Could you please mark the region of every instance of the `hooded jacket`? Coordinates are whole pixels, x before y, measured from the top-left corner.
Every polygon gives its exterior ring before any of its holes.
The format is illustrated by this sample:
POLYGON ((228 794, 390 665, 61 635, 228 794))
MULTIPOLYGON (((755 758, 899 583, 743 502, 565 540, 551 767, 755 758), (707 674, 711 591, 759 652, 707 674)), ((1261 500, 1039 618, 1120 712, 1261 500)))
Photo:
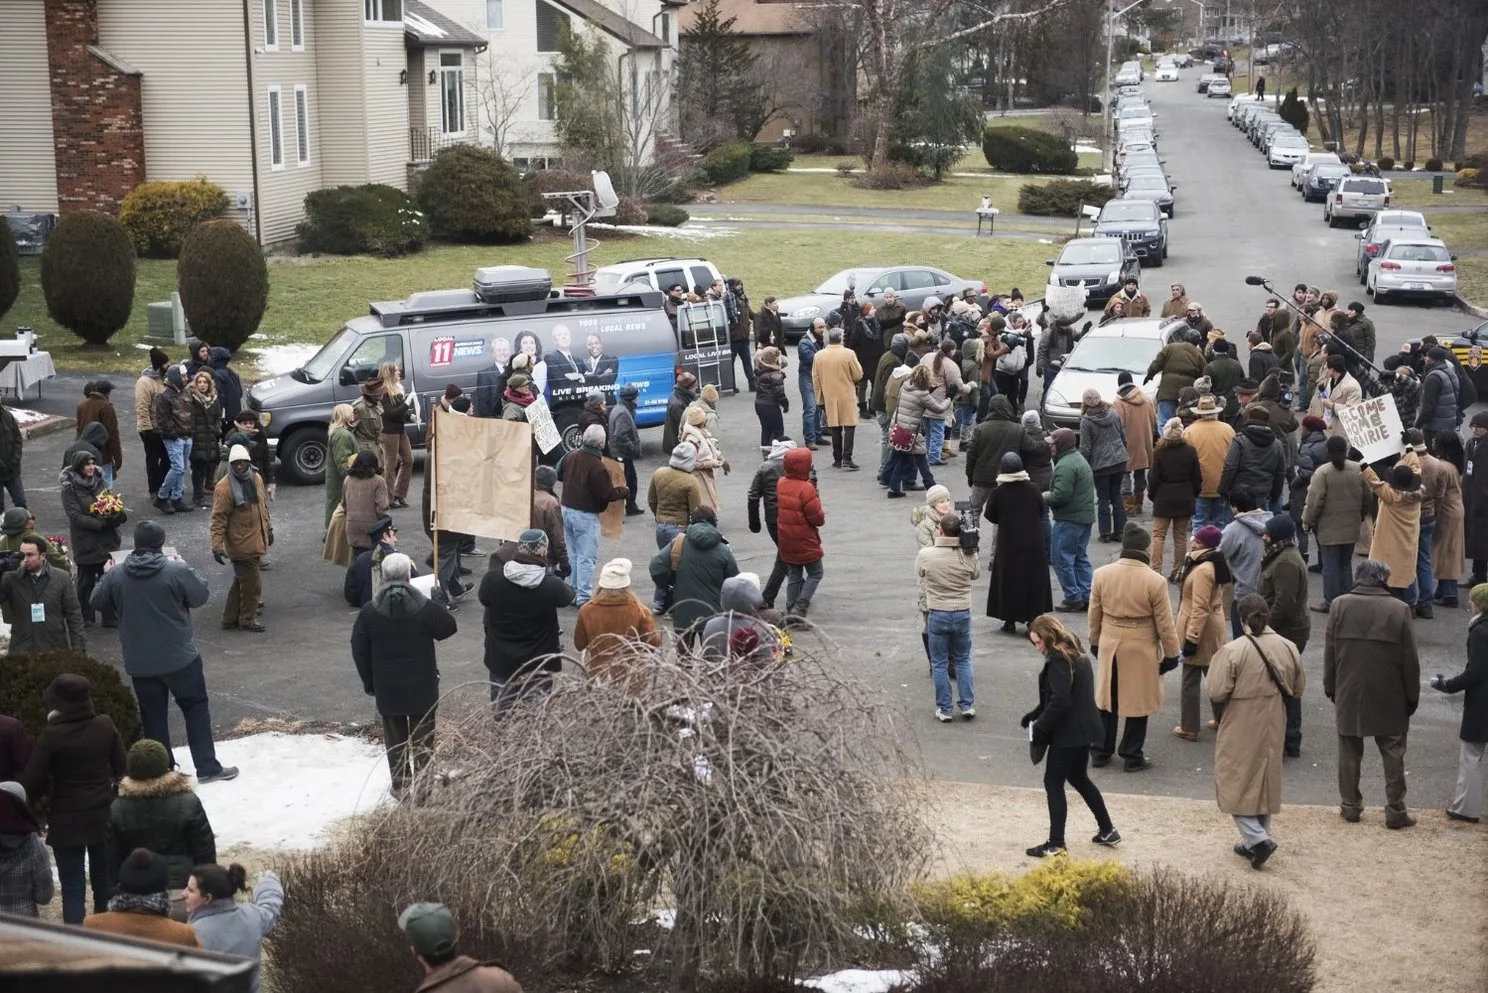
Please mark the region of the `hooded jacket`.
POLYGON ((1157 431, 1157 416, 1155 406, 1135 384, 1126 384, 1118 389, 1117 398, 1112 406, 1122 422, 1127 456, 1126 464, 1129 471, 1148 469, 1151 465, 1154 443, 1157 431))
POLYGON ((1042 492, 1047 491, 1051 483, 1053 468, 1053 458, 1052 447, 1045 435, 1041 424, 1033 426, 1023 425, 1024 437, 1021 452, 1025 470, 1028 474, 1031 482, 1042 492))
POLYGON ((435 644, 457 633, 457 621, 445 607, 427 597, 403 580, 385 582, 371 601, 360 608, 351 633, 352 656, 366 694, 374 697, 380 715, 423 715, 436 705, 439 697, 439 677, 435 644))
POLYGON ((108 431, 104 425, 98 422, 92 422, 83 426, 78 438, 64 450, 61 464, 63 468, 69 467, 75 455, 80 452, 90 454, 101 467, 105 462, 104 452, 109 446, 108 431))
POLYGON ((243 389, 240 377, 229 365, 233 355, 229 349, 218 346, 210 349, 208 363, 213 373, 224 416, 227 421, 232 422, 242 410, 243 389))
POLYGON ((1284 448, 1269 423, 1250 423, 1241 428, 1232 440, 1225 458, 1219 486, 1219 494, 1226 497, 1240 489, 1248 490, 1262 504, 1279 500, 1285 483, 1286 458, 1284 448))
POLYGON ((1128 454, 1125 441, 1125 427, 1122 419, 1109 404, 1103 404, 1098 408, 1085 408, 1079 423, 1079 452, 1086 460, 1095 474, 1107 474, 1126 468, 1128 454))
POLYGON ((1010 453, 1022 453, 1032 444, 1006 397, 999 394, 990 399, 986 419, 976 425, 967 444, 966 461, 967 480, 969 485, 993 487, 1000 472, 1003 455, 1010 453))
POLYGON ((183 890, 195 866, 215 864, 217 856, 214 833, 204 808, 194 791, 192 778, 172 769, 156 779, 137 780, 126 776, 120 782, 118 794, 110 806, 108 846, 110 865, 119 866, 135 848, 146 848, 165 859, 168 869, 168 889, 183 890))
POLYGON ((716 664, 728 660, 735 633, 745 629, 757 635, 757 646, 746 660, 757 664, 769 663, 780 640, 772 626, 758 616, 764 605, 762 593, 751 581, 735 575, 723 582, 720 595, 721 612, 708 619, 702 628, 700 642, 702 655, 716 664))
POLYGON ((101 470, 96 470, 92 477, 85 476, 80 468, 84 455, 74 455, 74 464, 62 470, 59 479, 61 506, 68 520, 74 560, 81 565, 95 565, 103 563, 112 551, 121 547, 121 541, 118 530, 123 519, 95 517, 90 511, 93 501, 106 489, 101 470))
POLYGON ((720 608, 722 587, 725 580, 736 575, 739 570, 732 551, 715 525, 704 522, 690 524, 684 534, 679 536, 680 548, 674 549, 675 541, 664 546, 651 558, 649 570, 652 578, 658 585, 672 587, 672 612, 674 629, 681 632, 700 620, 718 612, 720 608))
POLYGON ((125 671, 132 677, 161 676, 181 670, 198 659, 190 610, 204 606, 209 598, 208 586, 199 574, 184 562, 167 560, 160 550, 135 548, 118 567, 104 574, 91 595, 92 606, 101 611, 113 610, 119 621, 119 635, 125 671))
POLYGON ((81 653, 87 652, 82 612, 72 577, 68 572, 55 569, 44 560, 36 574, 28 573, 23 566, 0 575, 0 608, 7 623, 11 625, 9 652, 17 653, 70 650, 81 653), (40 605, 43 617, 41 621, 33 621, 33 609, 40 605))
POLYGON ((163 375, 153 367, 143 370, 135 385, 135 407, 137 430, 142 433, 156 430, 154 401, 164 388, 163 375))
POLYGON ((1271 346, 1268 342, 1263 341, 1250 348, 1248 360, 1248 376, 1258 383, 1264 380, 1267 376, 1278 368, 1279 362, 1271 346))
POLYGON ((561 649, 558 609, 573 604, 575 591, 562 580, 546 572, 546 563, 534 560, 520 551, 497 568, 495 555, 491 567, 482 578, 478 593, 479 600, 484 606, 484 663, 494 681, 503 682, 540 672, 552 673, 561 670, 561 660, 557 656, 561 649))
POLYGON ((773 539, 778 542, 776 526, 778 518, 777 483, 784 474, 784 457, 795 448, 793 442, 778 440, 773 442, 768 456, 757 469, 747 494, 749 528, 752 533, 759 533, 761 529, 760 508, 763 504, 763 523, 773 539))
POLYGON ((788 565, 804 565, 819 561, 824 555, 819 529, 825 525, 824 511, 816 486, 812 480, 812 450, 804 448, 794 448, 783 455, 783 477, 777 482, 777 524, 779 555, 782 562, 788 565))
POLYGON ((196 462, 217 463, 222 457, 220 441, 222 435, 223 407, 219 396, 215 391, 215 380, 212 394, 202 394, 193 387, 186 392, 190 399, 193 423, 191 461, 196 462))
POLYGON ((952 404, 949 399, 935 397, 933 392, 920 390, 905 382, 900 391, 891 424, 901 427, 911 433, 913 447, 912 454, 922 456, 927 454, 926 444, 928 429, 927 418, 940 418, 951 409, 952 404))
POLYGON ((895 368, 903 364, 908 350, 908 339, 896 333, 892 338, 888 349, 880 356, 874 371, 872 392, 870 398, 870 408, 876 412, 888 412, 886 393, 889 378, 895 368))
POLYGON ((686 389, 677 384, 668 400, 663 430, 662 451, 669 454, 677 445, 686 408, 699 397, 698 391, 686 389))
POLYGON ((1269 511, 1261 509, 1237 515, 1223 530, 1220 547, 1234 577, 1235 585, 1234 600, 1257 591, 1259 587, 1261 567, 1266 549, 1261 537, 1265 530, 1265 526, 1271 515, 1269 511))
POLYGON ((75 704, 60 704, 47 693, 48 723, 36 742, 20 781, 33 803, 49 795, 47 842, 53 848, 104 843, 107 838, 109 809, 114 797, 114 782, 125 774, 126 758, 122 739, 109 716, 96 714, 91 698, 75 704))

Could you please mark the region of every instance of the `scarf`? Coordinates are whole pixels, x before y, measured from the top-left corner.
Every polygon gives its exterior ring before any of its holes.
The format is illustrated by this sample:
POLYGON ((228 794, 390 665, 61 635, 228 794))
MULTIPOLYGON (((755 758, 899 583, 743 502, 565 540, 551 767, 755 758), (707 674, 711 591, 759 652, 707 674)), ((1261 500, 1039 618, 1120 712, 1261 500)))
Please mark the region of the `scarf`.
POLYGON ((535 394, 530 392, 522 393, 514 392, 511 388, 507 388, 504 392, 503 396, 506 401, 514 403, 523 408, 528 406, 535 400, 535 394))
POLYGON ((580 447, 580 451, 586 452, 598 459, 604 458, 603 451, 584 442, 580 447))
POLYGON ((1219 549, 1215 548, 1203 552, 1197 555, 1190 555, 1186 562, 1182 577, 1184 581, 1195 568, 1207 562, 1213 562, 1217 583, 1222 584, 1232 583, 1234 579, 1233 574, 1224 555, 1219 549))
POLYGON ((162 917, 169 917, 171 902, 168 892, 162 891, 156 893, 138 894, 119 892, 110 898, 107 905, 110 912, 124 912, 153 914, 162 917))
POLYGON ((230 469, 228 475, 234 507, 238 508, 258 504, 258 489, 254 479, 255 471, 250 465, 241 476, 237 469, 230 469))
POLYGON ((1012 482, 1023 481, 1030 481, 1030 477, 1026 471, 1021 471, 1014 473, 1001 473, 996 478, 996 484, 1001 485, 1012 482))
POLYGON ((1119 558, 1136 560, 1146 564, 1150 564, 1150 554, 1146 551, 1131 549, 1126 549, 1119 552, 1119 558))
POLYGON ((204 408, 209 408, 211 404, 217 402, 218 398, 217 393, 203 394, 193 388, 190 392, 191 399, 198 405, 204 408))

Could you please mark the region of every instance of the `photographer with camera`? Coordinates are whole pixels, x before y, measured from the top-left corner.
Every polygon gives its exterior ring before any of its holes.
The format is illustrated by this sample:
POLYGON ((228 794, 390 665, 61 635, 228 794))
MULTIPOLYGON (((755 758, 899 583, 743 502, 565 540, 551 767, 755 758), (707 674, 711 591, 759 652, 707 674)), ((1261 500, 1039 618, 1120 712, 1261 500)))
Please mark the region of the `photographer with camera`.
POLYGON ((72 564, 65 550, 55 543, 47 540, 36 529, 36 520, 33 512, 27 507, 10 507, 0 517, 0 574, 20 567, 21 551, 20 542, 33 538, 41 540, 44 555, 51 567, 71 574, 72 564))
POLYGON ((962 519, 955 511, 942 516, 934 543, 917 554, 914 568, 923 588, 928 611, 927 626, 936 704, 935 715, 938 722, 947 723, 953 721, 950 665, 955 665, 957 703, 963 720, 975 718, 971 647, 971 585, 980 576, 976 550, 968 551, 962 545, 962 519))

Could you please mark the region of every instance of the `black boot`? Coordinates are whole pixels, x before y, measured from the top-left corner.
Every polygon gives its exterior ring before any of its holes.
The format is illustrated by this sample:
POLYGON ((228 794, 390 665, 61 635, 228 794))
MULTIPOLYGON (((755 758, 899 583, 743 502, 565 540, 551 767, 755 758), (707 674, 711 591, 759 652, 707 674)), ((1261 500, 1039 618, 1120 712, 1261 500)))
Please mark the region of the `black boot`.
MULTIPOLYGON (((929 667, 931 662, 931 655, 929 645, 929 637, 928 632, 922 631, 921 636, 927 661, 927 667, 929 667)), ((933 666, 928 669, 930 675, 933 677, 933 666)))

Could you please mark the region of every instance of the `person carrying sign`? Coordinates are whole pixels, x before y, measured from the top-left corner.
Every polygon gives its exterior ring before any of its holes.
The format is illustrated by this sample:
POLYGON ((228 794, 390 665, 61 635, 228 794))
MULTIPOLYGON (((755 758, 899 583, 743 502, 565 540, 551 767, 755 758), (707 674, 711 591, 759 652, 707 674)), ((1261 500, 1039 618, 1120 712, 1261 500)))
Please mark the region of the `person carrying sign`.
POLYGON ((1338 408, 1358 403, 1363 399, 1363 392, 1357 380, 1347 372, 1347 364, 1343 354, 1328 354, 1325 371, 1318 384, 1308 408, 1308 412, 1322 418, 1327 426, 1329 436, 1348 436, 1337 414, 1338 408))

